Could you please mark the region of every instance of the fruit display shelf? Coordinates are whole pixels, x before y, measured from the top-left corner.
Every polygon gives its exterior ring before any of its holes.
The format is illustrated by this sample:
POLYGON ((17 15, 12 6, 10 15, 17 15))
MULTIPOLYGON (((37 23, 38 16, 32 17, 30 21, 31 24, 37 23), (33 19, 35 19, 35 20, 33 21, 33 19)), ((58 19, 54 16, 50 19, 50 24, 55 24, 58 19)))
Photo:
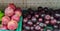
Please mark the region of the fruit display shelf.
POLYGON ((56 16, 55 14, 60 14, 59 12, 60 12, 58 8, 57 10, 54 10, 50 8, 44 7, 43 9, 42 7, 38 7, 38 9, 36 10, 31 9, 30 7, 29 9, 26 10, 23 10, 22 16, 23 16, 23 28, 22 28, 22 31, 58 31, 59 30, 59 26, 58 26, 60 23, 57 22, 60 21, 59 19, 56 18, 60 18, 60 16, 57 15, 57 17, 56 16), (51 19, 55 19, 55 21, 51 19), (50 15, 49 17, 48 15, 50 15), (50 18, 50 19, 49 19, 50 18), (55 22, 56 21, 56 22, 55 22))
POLYGON ((18 28, 15 30, 0 30, 1 31, 22 31, 22 23, 23 17, 21 15, 20 20, 18 23, 18 28))

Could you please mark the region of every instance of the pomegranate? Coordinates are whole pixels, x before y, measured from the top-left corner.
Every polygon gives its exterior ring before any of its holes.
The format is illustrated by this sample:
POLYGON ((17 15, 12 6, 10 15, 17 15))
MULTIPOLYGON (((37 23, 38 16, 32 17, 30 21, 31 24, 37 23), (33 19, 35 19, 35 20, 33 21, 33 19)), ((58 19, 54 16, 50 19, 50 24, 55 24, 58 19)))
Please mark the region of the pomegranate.
POLYGON ((9 3, 8 7, 10 7, 15 10, 16 6, 12 3, 9 3))
POLYGON ((1 29, 6 30, 8 29, 7 26, 3 25, 1 29))
POLYGON ((5 10, 5 15, 8 16, 12 16, 14 14, 14 10, 10 7, 7 7, 5 10))
POLYGON ((15 15, 21 16, 22 14, 20 7, 19 9, 18 7, 15 11, 15 15))
POLYGON ((17 23, 19 21, 20 17, 16 15, 13 15, 12 18, 13 21, 14 19, 17 23))
POLYGON ((14 30, 18 27, 18 23, 16 21, 12 20, 8 23, 8 25, 7 26, 9 30, 14 30))
POLYGON ((7 16, 4 16, 2 19, 2 24, 7 25, 10 20, 11 19, 7 16))

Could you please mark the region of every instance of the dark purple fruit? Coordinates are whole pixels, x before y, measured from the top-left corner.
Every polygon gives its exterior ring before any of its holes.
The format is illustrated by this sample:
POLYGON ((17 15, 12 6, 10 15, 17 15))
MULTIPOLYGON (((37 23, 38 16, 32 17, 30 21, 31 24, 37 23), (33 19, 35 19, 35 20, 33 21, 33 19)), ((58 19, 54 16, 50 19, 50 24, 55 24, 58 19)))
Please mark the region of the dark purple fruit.
POLYGON ((45 15, 45 19, 49 20, 51 18, 50 15, 45 15))
POLYGON ((45 24, 49 24, 49 21, 45 21, 45 24))
POLYGON ((28 10, 29 14, 33 15, 34 11, 30 8, 28 10))
POLYGON ((49 22, 52 24, 56 24, 57 20, 55 19, 53 19, 49 22))
POLYGON ((40 26, 36 26, 35 29, 36 30, 40 30, 42 28, 40 26))
POLYGON ((28 21, 27 24, 29 25, 33 25, 33 22, 32 21, 28 21))
POLYGON ((38 19, 40 23, 41 22, 44 20, 41 18, 38 19))
POLYGON ((30 19, 31 17, 31 15, 28 15, 27 18, 30 19))
POLYGON ((49 29, 45 30, 48 31, 52 31, 49 29))
POLYGON ((23 21, 25 23, 29 20, 26 18, 24 18, 23 21))
POLYGON ((36 17, 32 17, 31 21, 32 19, 32 22, 36 22, 37 21, 36 17))
POLYGON ((52 26, 56 29, 58 29, 58 25, 56 25, 52 26))
POLYGON ((28 26, 23 27, 27 30, 30 30, 30 27, 28 26))
POLYGON ((34 27, 32 25, 31 30, 34 30, 34 27))
POLYGON ((39 25, 40 27, 44 27, 45 26, 44 23, 40 23, 39 25))

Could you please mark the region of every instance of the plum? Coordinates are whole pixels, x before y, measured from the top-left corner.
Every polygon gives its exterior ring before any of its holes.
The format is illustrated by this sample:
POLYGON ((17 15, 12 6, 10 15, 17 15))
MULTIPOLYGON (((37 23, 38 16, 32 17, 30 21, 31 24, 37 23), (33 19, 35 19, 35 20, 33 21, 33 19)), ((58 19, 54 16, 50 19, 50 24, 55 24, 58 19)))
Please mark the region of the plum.
POLYGON ((18 23, 16 21, 12 20, 8 23, 8 25, 7 26, 9 30, 14 30, 18 27, 18 23))
POLYGON ((29 25, 33 25, 33 22, 32 21, 28 21, 27 24, 29 25))
POLYGON ((40 26, 36 26, 35 29, 36 30, 40 30, 42 28, 40 26))
POLYGON ((26 18, 24 18, 23 21, 25 23, 29 20, 26 18))
POLYGON ((45 21, 46 24, 49 24, 49 21, 45 21))
POLYGON ((34 21, 34 24, 37 20, 36 17, 33 16, 31 19, 33 23, 34 21))
POLYGON ((50 15, 45 15, 45 19, 49 19, 48 20, 50 19, 50 15))
POLYGON ((30 30, 30 27, 29 26, 25 26, 26 31, 27 30, 30 30))
POLYGON ((49 22, 52 24, 56 24, 57 20, 55 19, 53 19, 49 22))
POLYGON ((31 30, 35 30, 34 29, 33 25, 32 27, 30 27, 31 30))
POLYGON ((41 18, 38 19, 40 23, 41 22, 44 20, 41 18))

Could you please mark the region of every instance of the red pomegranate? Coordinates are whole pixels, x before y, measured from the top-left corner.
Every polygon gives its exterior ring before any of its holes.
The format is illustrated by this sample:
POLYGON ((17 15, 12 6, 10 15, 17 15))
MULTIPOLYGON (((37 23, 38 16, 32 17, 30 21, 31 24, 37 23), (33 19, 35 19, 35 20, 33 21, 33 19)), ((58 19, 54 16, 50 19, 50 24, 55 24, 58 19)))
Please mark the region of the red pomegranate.
POLYGON ((15 15, 21 16, 22 14, 21 9, 16 9, 15 11, 15 15))
POLYGON ((14 14, 14 10, 10 7, 7 7, 5 10, 5 15, 8 16, 12 16, 14 14))
POLYGON ((16 21, 12 20, 8 23, 8 25, 7 26, 9 30, 14 30, 18 27, 18 23, 16 21))
POLYGON ((17 23, 19 21, 20 17, 16 15, 13 15, 12 18, 13 21, 14 19, 17 23))
POLYGON ((9 3, 8 7, 10 7, 15 10, 16 8, 16 7, 13 3, 9 3))
POLYGON ((4 16, 2 19, 2 24, 7 25, 7 24, 10 20, 11 19, 7 16, 4 16))
POLYGON ((8 29, 7 26, 3 25, 1 29, 6 30, 8 29))

